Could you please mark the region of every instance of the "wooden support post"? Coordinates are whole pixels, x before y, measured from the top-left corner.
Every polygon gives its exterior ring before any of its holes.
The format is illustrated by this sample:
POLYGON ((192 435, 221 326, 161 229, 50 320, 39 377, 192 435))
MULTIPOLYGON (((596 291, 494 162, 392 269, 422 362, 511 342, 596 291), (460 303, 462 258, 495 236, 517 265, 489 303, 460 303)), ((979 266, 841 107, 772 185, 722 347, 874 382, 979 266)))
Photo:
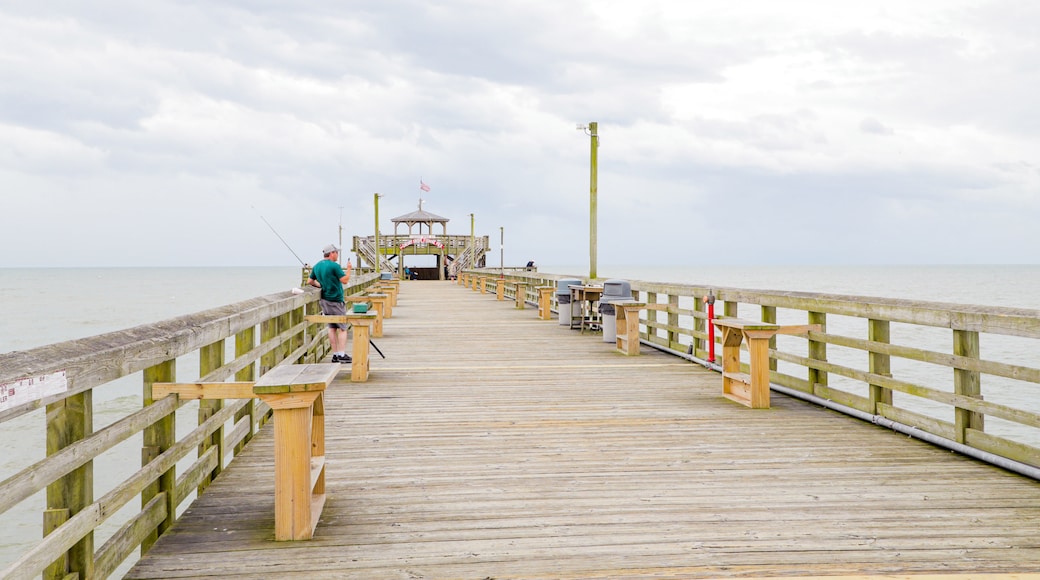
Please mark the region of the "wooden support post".
POLYGON ((538 293, 538 312, 540 320, 551 320, 551 302, 552 296, 555 291, 555 287, 549 286, 537 287, 538 293))
MULTIPOLYGON (((93 434, 92 390, 88 390, 48 405, 46 409, 46 454, 50 456, 73 444, 78 442, 93 434)), ((47 486, 46 496, 47 508, 44 514, 44 535, 48 534, 70 518, 94 502, 93 462, 89 461, 47 486)), ((94 533, 90 532, 46 569, 45 578, 63 578, 70 573, 78 574, 80 578, 92 578, 94 571, 94 533)))
POLYGON ((389 295, 391 307, 398 305, 399 280, 383 280, 373 288, 375 292, 383 293, 389 295))
POLYGON ((485 294, 487 290, 487 282, 488 278, 486 276, 482 276, 479 278, 480 292, 481 294, 485 294))
MULTIPOLYGON (((198 457, 202 457, 210 448, 216 448, 217 465, 208 476, 201 480, 197 488, 197 494, 201 495, 213 480, 221 473, 225 460, 224 438, 225 428, 221 426, 198 446, 198 457)), ((214 343, 200 348, 200 376, 204 376, 223 365, 225 343, 223 339, 214 343)), ((200 400, 198 412, 198 425, 202 424, 223 408, 223 400, 219 399, 200 400)))
MULTIPOLYGON (((982 399, 981 388, 981 372, 959 368, 954 368, 954 393, 977 399, 982 399)), ((967 409, 955 407, 955 436, 958 443, 966 444, 968 430, 984 431, 984 415, 967 409)), ((978 361, 980 357, 980 346, 979 335, 978 331, 954 330, 953 337, 954 343, 953 347, 954 355, 965 357, 978 361)))
POLYGON ((515 299, 516 309, 524 309, 526 305, 526 282, 515 282, 515 299))
MULTIPOLYGON (((809 385, 810 393, 817 394, 817 386, 826 386, 828 383, 828 376, 826 371, 810 367, 808 373, 807 377, 809 385)), ((808 344, 808 359, 825 362, 827 358, 826 342, 810 340, 808 344)), ((826 326, 826 313, 808 312, 808 322, 812 325, 818 325, 825 330, 826 326)))
MULTIPOLYGON (((883 406, 891 406, 893 401, 892 391, 879 385, 869 384, 869 397, 870 413, 882 416, 883 406)), ((891 378, 891 357, 887 354, 875 352, 872 349, 869 353, 869 373, 891 378)), ((870 319, 868 323, 868 341, 890 344, 890 321, 870 319)))
MULTIPOLYGON (((692 350, 691 354, 696 357, 701 357, 702 353, 706 353, 708 347, 706 338, 701 338, 701 336, 706 336, 707 329, 706 318, 696 317, 693 318, 693 337, 691 342, 692 350)), ((706 315, 706 306, 702 299, 694 298, 694 308, 695 312, 706 315)), ((713 339, 713 337, 707 337, 707 339, 713 339)))
MULTIPOLYGON (((278 326, 275 319, 268 319, 260 323, 260 340, 262 344, 272 341, 278 336, 278 326)), ((276 353, 272 350, 261 355, 259 372, 261 376, 277 365, 277 358, 276 353)))
MULTIPOLYGON (((764 322, 773 324, 777 324, 777 312, 776 307, 763 305, 761 308, 761 320, 764 322)), ((777 340, 775 335, 769 339, 768 346, 769 350, 776 350, 777 346, 777 340)), ((769 371, 777 371, 777 361, 773 358, 769 358, 769 371)))
POLYGON ((383 321, 385 314, 385 303, 384 299, 385 295, 369 295, 373 307, 374 317, 371 326, 371 336, 374 337, 379 338, 383 336, 383 321))
POLYGON ((504 301, 504 295, 505 279, 500 278, 496 280, 496 299, 500 301, 504 301))
POLYGON ((628 356, 639 355, 640 344, 639 333, 639 311, 646 308, 646 304, 641 302, 622 302, 614 304, 616 313, 616 349, 621 353, 628 356))
MULTIPOLYGON (((166 517, 151 534, 145 537, 141 544, 141 554, 146 553, 159 537, 163 533, 174 523, 176 516, 175 498, 176 494, 176 467, 171 467, 141 492, 142 507, 147 506, 151 500, 161 493, 165 495, 167 503, 166 517)), ((176 443, 175 424, 175 415, 172 413, 143 430, 142 466, 146 465, 176 443)), ((143 373, 143 405, 147 406, 153 403, 152 385, 157 382, 172 382, 176 380, 176 360, 169 360, 145 369, 143 373)))
POLYGON ((391 298, 388 294, 380 292, 372 292, 365 295, 365 299, 369 299, 374 304, 378 301, 382 301, 382 314, 384 319, 388 319, 392 317, 392 302, 391 298))
POLYGON ((679 324, 679 315, 678 311, 679 303, 679 296, 670 294, 667 296, 669 308, 667 318, 668 329, 667 333, 668 347, 675 350, 682 349, 679 340, 678 328, 679 324))
MULTIPOLYGON (((235 445, 234 452, 236 456, 243 450, 245 445, 252 439, 256 432, 257 421, 255 403, 253 399, 249 399, 243 408, 236 413, 235 418, 236 423, 244 418, 248 417, 249 427, 242 441, 235 445)), ((235 341, 235 356, 237 358, 247 355, 255 346, 255 327, 249 327, 236 334, 235 341)), ((235 374, 235 381, 256 381, 256 363, 252 363, 235 374)))
POLYGON ((348 321, 351 326, 353 335, 351 373, 351 382, 363 382, 367 381, 370 369, 369 352, 370 331, 377 319, 377 315, 368 313, 347 314, 348 321))

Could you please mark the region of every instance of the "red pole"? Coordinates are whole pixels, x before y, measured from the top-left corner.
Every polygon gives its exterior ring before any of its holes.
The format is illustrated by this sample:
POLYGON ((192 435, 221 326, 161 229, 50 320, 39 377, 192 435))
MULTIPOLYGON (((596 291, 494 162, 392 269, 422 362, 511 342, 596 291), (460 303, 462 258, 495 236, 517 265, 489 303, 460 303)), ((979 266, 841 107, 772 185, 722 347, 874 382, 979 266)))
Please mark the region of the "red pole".
POLYGON ((709 290, 709 294, 703 298, 704 303, 707 304, 707 322, 708 358, 708 363, 715 363, 715 340, 713 320, 714 318, 714 309, 715 297, 709 290))

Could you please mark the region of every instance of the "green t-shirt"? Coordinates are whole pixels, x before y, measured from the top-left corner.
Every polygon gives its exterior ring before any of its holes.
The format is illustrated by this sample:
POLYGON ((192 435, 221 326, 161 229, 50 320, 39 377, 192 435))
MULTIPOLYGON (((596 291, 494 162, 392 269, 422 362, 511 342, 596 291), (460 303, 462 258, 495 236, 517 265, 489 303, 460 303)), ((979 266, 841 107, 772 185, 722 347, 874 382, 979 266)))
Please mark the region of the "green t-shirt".
POLYGON ((321 285, 321 298, 333 302, 344 302, 344 293, 341 280, 345 273, 341 266, 337 262, 327 259, 325 259, 315 264, 309 277, 318 281, 321 285))

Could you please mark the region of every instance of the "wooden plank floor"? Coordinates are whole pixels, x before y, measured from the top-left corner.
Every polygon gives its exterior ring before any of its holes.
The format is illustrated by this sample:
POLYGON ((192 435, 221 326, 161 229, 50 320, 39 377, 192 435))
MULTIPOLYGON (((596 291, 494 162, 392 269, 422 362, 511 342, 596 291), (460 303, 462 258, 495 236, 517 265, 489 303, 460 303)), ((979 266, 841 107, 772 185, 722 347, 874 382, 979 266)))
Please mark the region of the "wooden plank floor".
POLYGON ((405 282, 383 338, 374 339, 388 359, 374 358, 369 383, 350 383, 347 366, 327 395, 328 501, 313 541, 273 542, 273 449, 268 428, 130 572, 127 578, 496 578, 695 578, 799 576, 998 574, 1024 579, 1040 567, 1040 483, 774 392, 772 410, 750 410, 722 398, 719 374, 644 347, 642 357, 623 357, 601 340, 537 318, 535 309, 521 310, 450 282, 405 282))

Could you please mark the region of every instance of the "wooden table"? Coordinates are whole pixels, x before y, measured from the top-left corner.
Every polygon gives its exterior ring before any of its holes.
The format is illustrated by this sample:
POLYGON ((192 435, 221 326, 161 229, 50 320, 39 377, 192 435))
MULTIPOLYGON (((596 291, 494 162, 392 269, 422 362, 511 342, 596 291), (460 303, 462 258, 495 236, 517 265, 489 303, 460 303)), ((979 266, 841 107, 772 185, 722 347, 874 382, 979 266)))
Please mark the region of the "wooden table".
POLYGON ((821 325, 782 326, 774 323, 759 322, 730 317, 714 318, 711 323, 721 329, 723 352, 723 395, 734 401, 752 408, 770 408, 769 374, 769 340, 777 334, 804 334, 811 330, 820 331, 821 325), (742 373, 740 365, 740 343, 747 340, 749 356, 749 373, 742 373))
POLYGON ((601 321, 596 306, 603 293, 603 286, 582 285, 569 285, 572 299, 571 308, 571 319, 570 328, 575 328, 575 320, 577 320, 577 326, 583 334, 585 329, 594 330, 599 328, 601 321))
POLYGON ((515 309, 524 309, 526 305, 526 294, 527 282, 514 282, 515 290, 515 309))
POLYGON ((323 392, 341 369, 340 364, 328 363, 304 365, 286 365, 273 368, 262 376, 254 385, 253 392, 274 410, 275 448, 275 539, 279 541, 308 539, 312 537, 326 500, 325 489, 324 413, 323 392))
POLYGON ((217 399, 260 398, 273 409, 275 437, 275 539, 279 541, 311 539, 326 500, 325 487, 325 431, 323 393, 342 368, 337 362, 276 366, 255 382, 213 383, 154 383, 152 395, 155 400, 176 393, 182 400, 199 399, 217 399))
POLYGON ((646 304, 642 302, 614 302, 616 316, 616 348, 620 353, 631 356, 638 355, 640 346, 639 331, 639 311, 646 308, 646 304))
POLYGON ((377 322, 381 324, 382 316, 376 312, 356 313, 348 311, 347 315, 308 315, 304 317, 307 322, 349 324, 352 330, 353 338, 351 357, 351 382, 366 382, 369 375, 370 362, 369 349, 372 328, 377 322))
POLYGON ((535 289, 538 291, 538 312, 540 320, 551 320, 551 299, 555 290, 555 286, 540 286, 535 289))

